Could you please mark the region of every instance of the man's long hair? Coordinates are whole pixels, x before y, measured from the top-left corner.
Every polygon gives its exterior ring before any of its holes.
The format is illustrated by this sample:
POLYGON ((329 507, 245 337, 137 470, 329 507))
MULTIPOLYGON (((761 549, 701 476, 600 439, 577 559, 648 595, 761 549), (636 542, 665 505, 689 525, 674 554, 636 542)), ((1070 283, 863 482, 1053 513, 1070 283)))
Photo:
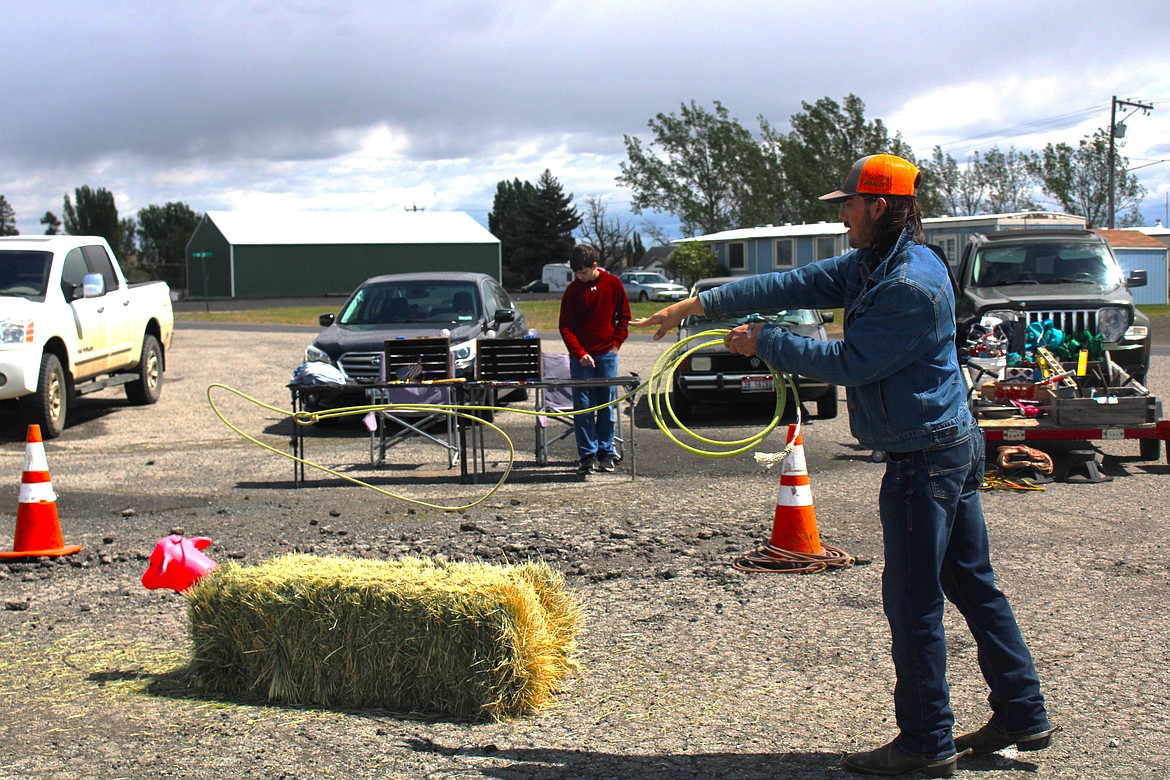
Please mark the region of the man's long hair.
MULTIPOLYGON (((906 225, 911 223, 914 227, 916 241, 925 244, 921 211, 916 197, 904 196, 881 195, 887 202, 886 212, 879 221, 872 248, 882 257, 894 246, 906 225)), ((880 196, 867 196, 871 198, 880 196)))

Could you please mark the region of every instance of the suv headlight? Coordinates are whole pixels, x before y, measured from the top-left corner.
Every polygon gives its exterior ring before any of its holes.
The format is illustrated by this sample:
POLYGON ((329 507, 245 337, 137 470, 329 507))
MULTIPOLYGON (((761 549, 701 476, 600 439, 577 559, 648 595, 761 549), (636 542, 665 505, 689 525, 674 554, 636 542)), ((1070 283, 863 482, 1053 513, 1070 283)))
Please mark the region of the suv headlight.
POLYGON ((475 338, 467 341, 452 345, 450 348, 451 353, 457 368, 466 368, 473 362, 477 353, 476 342, 475 338))
POLYGON ((1097 310, 1097 329, 1099 334, 1104 342, 1115 342, 1121 339, 1130 324, 1128 313, 1123 309, 1115 307, 1105 307, 1097 310))
POLYGON ((1004 322, 1014 322, 1019 320, 1019 312, 1012 310, 995 310, 991 311, 983 312, 983 317, 989 317, 998 319, 1004 322))
POLYGON ((31 343, 34 339, 34 323, 30 320, 2 320, 0 324, 0 343, 8 344, 31 343))
POLYGON ((305 351, 304 362, 321 362, 333 365, 333 361, 327 353, 314 345, 310 344, 305 351))

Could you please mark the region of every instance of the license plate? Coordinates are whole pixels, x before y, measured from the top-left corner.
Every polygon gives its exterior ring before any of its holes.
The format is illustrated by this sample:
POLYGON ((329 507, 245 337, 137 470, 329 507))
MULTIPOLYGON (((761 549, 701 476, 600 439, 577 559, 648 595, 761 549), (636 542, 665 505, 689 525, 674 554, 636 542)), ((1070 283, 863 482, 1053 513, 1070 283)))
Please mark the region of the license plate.
POLYGON ((743 377, 741 385, 742 391, 746 393, 761 392, 774 392, 774 378, 770 375, 765 376, 747 376, 743 377))

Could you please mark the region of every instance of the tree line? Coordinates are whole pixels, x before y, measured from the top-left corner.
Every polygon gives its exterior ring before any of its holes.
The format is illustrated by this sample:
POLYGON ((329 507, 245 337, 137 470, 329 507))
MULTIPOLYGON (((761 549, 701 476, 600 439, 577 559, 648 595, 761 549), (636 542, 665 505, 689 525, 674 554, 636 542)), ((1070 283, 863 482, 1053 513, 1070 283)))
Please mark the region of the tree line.
POLYGON ((505 286, 516 287, 540 277, 544 264, 566 262, 574 245, 579 241, 593 245, 598 251, 603 265, 612 271, 631 266, 639 261, 646 250, 640 233, 630 224, 610 214, 604 200, 597 196, 586 196, 584 215, 573 205, 573 193, 566 194, 560 182, 546 168, 535 184, 518 179, 499 181, 488 218, 488 229, 500 242, 505 286))
MULTIPOLYGON (((1109 131, 1099 130, 1076 144, 1050 143, 1038 151, 991 148, 959 161, 936 145, 928 157, 918 157, 898 132, 891 134, 882 119, 867 119, 863 100, 852 93, 839 102, 829 97, 802 105, 802 110, 790 117, 790 131, 781 132, 761 115, 758 133, 745 127, 717 100, 710 109, 693 101, 681 104, 678 113, 660 113, 647 122, 651 138, 624 135, 627 160, 621 163, 617 183, 631 191, 631 212, 668 214, 677 219, 684 237, 770 224, 795 224, 837 220, 838 208, 817 199, 843 182, 854 160, 879 151, 899 155, 916 163, 923 172, 918 198, 925 216, 969 216, 1045 209, 1042 198, 1062 212, 1083 216, 1089 228, 1109 226, 1109 131)), ((499 183, 488 227, 502 242, 505 272, 512 284, 539 277, 542 263, 563 261, 574 242, 573 231, 596 246, 609 269, 626 267, 646 252, 639 234, 629 225, 608 215, 600 198, 586 198, 586 215, 580 215, 547 169, 536 185, 517 180, 499 183)), ((1114 223, 1121 227, 1141 225, 1140 203, 1147 192, 1128 169, 1128 159, 1117 153, 1114 160, 1114 223)), ((692 246, 667 267, 683 279, 715 269, 713 257, 692 246)), ((667 243, 652 227, 646 229, 655 238, 667 243)))
MULTIPOLYGON (((169 202, 164 205, 150 205, 138 211, 136 216, 120 218, 113 194, 109 190, 85 185, 64 196, 61 218, 49 210, 39 219, 45 234, 93 235, 105 238, 117 256, 129 281, 162 280, 177 289, 186 288, 186 245, 202 216, 182 202, 169 202)), ((15 212, 4 196, 0 194, 0 235, 18 235, 15 212)))
MULTIPOLYGON (((864 102, 852 93, 840 103, 827 96, 813 103, 802 102, 802 111, 790 117, 790 131, 782 134, 761 115, 758 135, 747 129, 716 100, 711 110, 692 101, 675 114, 659 114, 648 122, 653 138, 648 143, 635 136, 624 136, 628 160, 622 163, 618 183, 632 189, 634 214, 649 210, 675 214, 687 236, 766 224, 805 223, 835 220, 837 208, 816 199, 843 181, 855 159, 880 151, 898 155, 917 163, 923 174, 918 198, 925 216, 966 216, 1038 209, 1043 196, 1063 212, 1084 216, 1089 227, 1109 225, 1109 136, 1104 129, 1082 139, 1077 146, 1050 143, 1037 152, 992 148, 960 162, 936 145, 929 157, 919 158, 898 132, 891 136, 883 121, 866 119, 864 102)), ((1128 170, 1128 159, 1115 155, 1115 223, 1121 226, 1141 225, 1140 203, 1146 191, 1128 170)))

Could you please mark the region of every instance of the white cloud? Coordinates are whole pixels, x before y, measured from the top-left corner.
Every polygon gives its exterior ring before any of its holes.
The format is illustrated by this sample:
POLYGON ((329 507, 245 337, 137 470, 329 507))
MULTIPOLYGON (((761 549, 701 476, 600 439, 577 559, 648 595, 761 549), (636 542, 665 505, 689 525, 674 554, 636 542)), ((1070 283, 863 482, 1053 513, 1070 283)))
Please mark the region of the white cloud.
MULTIPOLYGON (((15 208, 22 232, 39 232, 43 211, 60 212, 63 195, 84 184, 111 189, 126 212, 178 199, 201 211, 260 201, 309 208, 462 208, 483 220, 500 179, 535 180, 546 167, 579 199, 595 194, 624 209, 630 193, 615 186, 627 134, 647 136, 647 120, 691 100, 706 105, 717 99, 752 130, 760 114, 782 129, 803 102, 856 94, 866 101, 869 118, 881 118, 925 156, 936 143, 956 155, 995 143, 1025 147, 1078 138, 1105 124, 1111 95, 1170 100, 1170 56, 1163 36, 1170 27, 1170 5, 1149 0, 1115 4, 1107 11, 1086 0, 1072 0, 1055 13, 1022 13, 1018 3, 989 0, 930 5, 894 0, 863 18, 854 2, 749 2, 719 5, 697 0, 572 3, 561 0, 441 0, 428 4, 321 1, 233 3, 227 0, 98 3, 55 0, 32 4, 0 0, 0 43, 10 75, 0 125, 0 191, 15 208)), ((1170 103, 1162 102, 1150 117, 1134 117, 1124 152, 1133 159, 1154 160, 1169 155, 1170 103)), ((1151 194, 1166 191, 1170 165, 1154 164, 1139 171, 1151 194)))

